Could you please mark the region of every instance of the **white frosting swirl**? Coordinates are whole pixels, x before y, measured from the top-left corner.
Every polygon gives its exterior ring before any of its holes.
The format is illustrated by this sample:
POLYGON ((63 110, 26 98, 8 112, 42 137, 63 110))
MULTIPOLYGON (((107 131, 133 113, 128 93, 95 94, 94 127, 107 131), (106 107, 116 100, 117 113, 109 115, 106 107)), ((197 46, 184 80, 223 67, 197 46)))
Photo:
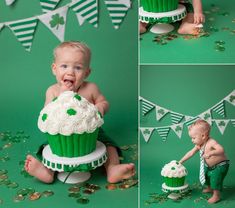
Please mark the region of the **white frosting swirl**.
POLYGON ((42 109, 39 116, 38 121, 38 126, 41 131, 45 133, 48 133, 52 135, 60 134, 68 136, 74 133, 81 134, 85 132, 90 133, 94 132, 97 128, 101 126, 104 122, 99 113, 97 107, 84 98, 77 94, 71 91, 67 91, 62 93, 58 98, 51 102, 42 109))
POLYGON ((185 167, 180 163, 175 160, 172 161, 164 166, 162 169, 161 174, 162 176, 172 178, 179 178, 183 177, 187 175, 187 171, 185 167))

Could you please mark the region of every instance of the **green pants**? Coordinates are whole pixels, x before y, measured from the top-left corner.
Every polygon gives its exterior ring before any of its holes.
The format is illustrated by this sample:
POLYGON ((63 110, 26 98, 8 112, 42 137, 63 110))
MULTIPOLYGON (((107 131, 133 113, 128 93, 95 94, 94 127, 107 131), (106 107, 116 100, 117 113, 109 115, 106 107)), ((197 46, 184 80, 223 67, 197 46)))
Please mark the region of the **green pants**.
POLYGON ((225 177, 227 174, 229 167, 229 161, 225 161, 225 164, 221 165, 220 164, 220 163, 212 167, 206 167, 205 165, 205 177, 206 181, 205 184, 211 187, 211 189, 215 190, 219 190, 221 191, 223 187, 223 181, 225 177))

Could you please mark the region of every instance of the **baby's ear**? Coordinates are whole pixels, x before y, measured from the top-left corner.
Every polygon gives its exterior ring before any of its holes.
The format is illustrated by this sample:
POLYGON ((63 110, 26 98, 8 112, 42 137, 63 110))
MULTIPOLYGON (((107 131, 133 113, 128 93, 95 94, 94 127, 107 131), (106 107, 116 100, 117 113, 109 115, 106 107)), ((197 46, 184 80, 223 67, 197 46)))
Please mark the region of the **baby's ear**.
POLYGON ((56 71, 55 73, 56 69, 56 64, 54 63, 53 62, 51 66, 52 72, 55 76, 56 75, 56 71))
POLYGON ((92 69, 88 68, 87 67, 86 72, 85 78, 86 78, 90 75, 91 71, 91 70, 92 69))

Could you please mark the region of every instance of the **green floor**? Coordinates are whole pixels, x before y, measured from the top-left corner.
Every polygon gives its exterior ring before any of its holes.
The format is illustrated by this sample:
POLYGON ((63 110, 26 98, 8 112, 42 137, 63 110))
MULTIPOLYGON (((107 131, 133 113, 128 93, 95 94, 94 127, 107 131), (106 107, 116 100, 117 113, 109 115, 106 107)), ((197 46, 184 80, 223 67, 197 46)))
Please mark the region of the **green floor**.
MULTIPOLYGON (((234 63, 235 57, 234 51, 235 49, 235 3, 231 1, 227 0, 224 1, 220 0, 209 0, 207 1, 203 1, 203 6, 206 19, 206 23, 204 25, 204 30, 209 33, 209 37, 202 37, 195 39, 185 40, 180 34, 176 39, 166 42, 168 43, 163 45, 153 42, 154 38, 157 35, 150 32, 144 34, 140 36, 140 64, 179 63, 234 63), (225 49, 224 51, 216 51, 215 49, 216 45, 215 41, 221 41, 225 42, 223 45, 225 49)), ((176 33, 179 23, 176 23, 174 32, 172 33, 176 33)))
MULTIPOLYGON (((89 204, 81 204, 77 203, 76 198, 70 197, 67 195, 69 194, 68 190, 72 185, 68 184, 64 184, 56 179, 55 183, 50 185, 42 183, 33 178, 28 176, 22 172, 23 162, 27 153, 34 154, 40 142, 38 138, 42 139, 44 137, 39 133, 22 131, 22 129, 15 130, 8 129, 8 134, 5 130, 1 129, 0 149, 0 170, 8 170, 7 176, 11 183, 16 182, 19 186, 15 188, 11 188, 6 185, 7 184, 6 180, 2 180, 0 175, 0 206, 9 208, 14 207, 23 207, 28 208, 32 207, 36 208, 43 207, 63 207, 75 207, 79 206, 86 207, 121 207, 126 206, 133 207, 137 207, 137 186, 132 187, 124 190, 118 189, 111 191, 106 189, 106 176, 103 168, 99 168, 91 172, 92 176, 89 180, 88 183, 99 185, 101 189, 90 195, 84 194, 80 191, 81 195, 89 199, 89 204), (34 201, 29 200, 27 195, 23 201, 15 202, 14 199, 17 194, 16 192, 24 188, 32 188, 36 191, 42 193, 43 191, 50 190, 54 192, 54 195, 49 197, 42 197, 34 201), (5 140, 3 137, 3 135, 10 134, 12 138, 5 140), (15 136, 18 136, 15 141, 15 136), (10 143, 13 145, 6 145, 10 143)), ((133 162, 137 165, 137 145, 133 143, 134 139, 136 136, 136 132, 130 132, 123 135, 123 138, 127 137, 125 143, 118 143, 122 146, 128 144, 132 146, 124 146, 123 155, 124 159, 123 162, 133 162)))
MULTIPOLYGON (((169 208, 178 207, 182 208, 211 207, 221 207, 230 208, 235 207, 235 185, 234 176, 235 172, 234 163, 235 154, 234 150, 235 140, 234 141, 235 130, 234 126, 230 123, 222 136, 214 123, 212 127, 211 136, 217 140, 224 148, 227 156, 230 160, 230 168, 224 182, 224 189, 222 193, 222 201, 216 204, 209 205, 205 198, 211 196, 200 193, 202 189, 199 183, 199 153, 184 164, 188 171, 186 180, 192 191, 191 195, 178 201, 168 200, 164 196, 161 201, 156 197, 164 193, 160 190, 164 179, 161 176, 161 170, 165 164, 173 160, 180 160, 186 152, 194 147, 188 135, 186 125, 180 140, 173 131, 170 131, 165 143, 155 130, 152 134, 147 144, 140 133, 140 207, 143 208, 165 207, 169 208)), ((146 99, 167 109, 180 113, 190 115, 197 115, 202 112, 211 107, 218 102, 235 89, 234 80, 235 71, 233 66, 140 66, 140 95, 146 99)), ((152 110, 145 116, 140 115, 140 127, 158 127, 166 125, 170 125, 170 116, 168 115, 157 122, 155 116, 155 110, 152 110)), ((226 103, 226 109, 227 119, 231 118, 235 118, 235 113, 234 106, 226 103)))

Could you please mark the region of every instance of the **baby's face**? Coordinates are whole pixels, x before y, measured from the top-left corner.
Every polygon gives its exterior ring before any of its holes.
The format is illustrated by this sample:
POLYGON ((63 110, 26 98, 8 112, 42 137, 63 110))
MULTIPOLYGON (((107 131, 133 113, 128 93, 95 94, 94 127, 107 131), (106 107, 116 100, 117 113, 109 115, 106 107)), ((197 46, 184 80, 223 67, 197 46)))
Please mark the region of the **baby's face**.
POLYGON ((90 73, 90 69, 86 66, 84 54, 80 51, 77 49, 69 47, 65 47, 67 48, 61 48, 56 51, 56 57, 55 61, 52 65, 53 74, 56 76, 57 81, 60 86, 66 88, 66 90, 77 91, 79 87, 80 87, 84 80, 89 74, 90 73))
POLYGON ((193 144, 201 146, 205 141, 206 137, 206 136, 205 132, 201 131, 203 130, 199 128, 201 127, 193 126, 189 131, 189 136, 191 137, 192 141, 193 144))

